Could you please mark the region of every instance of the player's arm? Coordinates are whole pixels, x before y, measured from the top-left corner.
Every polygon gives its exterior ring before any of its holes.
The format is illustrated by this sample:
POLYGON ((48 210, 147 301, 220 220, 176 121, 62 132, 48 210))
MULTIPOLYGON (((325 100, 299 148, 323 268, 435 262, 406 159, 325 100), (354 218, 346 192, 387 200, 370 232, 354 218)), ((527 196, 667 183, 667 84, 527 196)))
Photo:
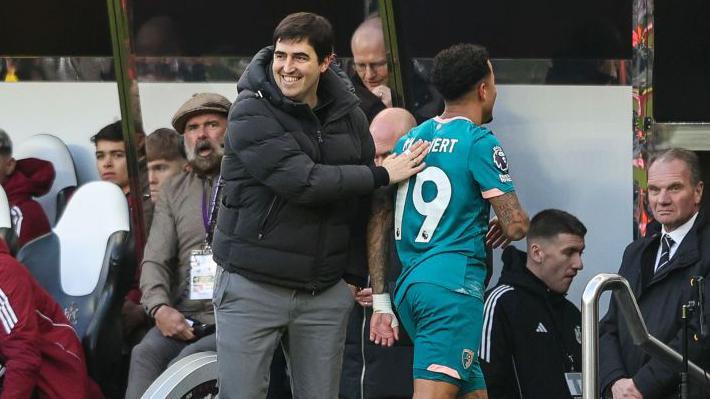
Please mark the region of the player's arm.
POLYGON ((374 191, 372 213, 368 224, 367 239, 367 250, 368 264, 373 295, 373 313, 370 325, 370 340, 383 346, 392 346, 398 338, 398 322, 393 312, 389 294, 385 292, 386 282, 386 260, 388 256, 388 231, 393 222, 393 215, 391 191, 385 188, 374 191))
POLYGON ((490 202, 497 217, 491 221, 486 239, 486 244, 494 248, 498 246, 505 245, 510 241, 519 240, 526 236, 529 223, 528 217, 518 200, 510 173, 507 158, 496 137, 492 134, 488 134, 472 142, 468 164, 470 172, 480 186, 482 197, 490 202))
POLYGON ((493 247, 499 246, 505 241, 518 241, 526 236, 529 225, 529 219, 525 211, 520 204, 515 192, 510 192, 494 197, 488 199, 493 208, 496 218, 491 221, 487 238, 487 244, 493 247))
POLYGON ((388 237, 387 232, 393 221, 392 198, 391 200, 390 190, 383 188, 375 191, 373 197, 372 212, 368 223, 367 232, 367 254, 371 285, 373 290, 373 294, 381 294, 385 292, 386 283, 385 278, 386 274, 387 244, 388 237))

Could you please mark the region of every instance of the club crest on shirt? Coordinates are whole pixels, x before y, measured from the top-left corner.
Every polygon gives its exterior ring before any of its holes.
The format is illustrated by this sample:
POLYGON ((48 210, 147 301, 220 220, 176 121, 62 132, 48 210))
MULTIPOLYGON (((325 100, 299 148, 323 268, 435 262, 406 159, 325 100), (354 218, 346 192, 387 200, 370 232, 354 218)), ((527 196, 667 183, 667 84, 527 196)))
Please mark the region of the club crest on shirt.
POLYGON ((462 364, 464 368, 464 369, 468 369, 472 364, 474 360, 475 356, 474 352, 472 350, 468 349, 464 349, 462 353, 462 364))
POLYGON ((581 327, 578 325, 577 325, 574 330, 575 334, 575 337, 578 343, 581 344, 582 342, 582 338, 581 327))
POLYGON ((496 166, 499 170, 505 174, 507 174, 508 170, 507 158, 501 146, 494 146, 493 149, 493 161, 496 166))
POLYGON ((71 302, 68 306, 64 308, 64 312, 65 316, 69 322, 73 325, 76 325, 78 321, 78 315, 79 309, 78 305, 74 302, 71 302))

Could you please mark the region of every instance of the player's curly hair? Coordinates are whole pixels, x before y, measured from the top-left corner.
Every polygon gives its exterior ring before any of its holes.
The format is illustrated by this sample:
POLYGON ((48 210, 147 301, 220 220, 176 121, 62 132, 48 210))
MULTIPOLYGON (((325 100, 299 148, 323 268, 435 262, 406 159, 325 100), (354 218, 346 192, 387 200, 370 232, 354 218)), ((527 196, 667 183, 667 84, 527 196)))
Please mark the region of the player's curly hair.
POLYGON ((455 100, 461 97, 468 92, 491 73, 491 71, 488 65, 489 55, 485 47, 473 44, 456 44, 438 53, 433 60, 433 67, 431 73, 431 79, 432 83, 445 99, 449 101, 455 100))

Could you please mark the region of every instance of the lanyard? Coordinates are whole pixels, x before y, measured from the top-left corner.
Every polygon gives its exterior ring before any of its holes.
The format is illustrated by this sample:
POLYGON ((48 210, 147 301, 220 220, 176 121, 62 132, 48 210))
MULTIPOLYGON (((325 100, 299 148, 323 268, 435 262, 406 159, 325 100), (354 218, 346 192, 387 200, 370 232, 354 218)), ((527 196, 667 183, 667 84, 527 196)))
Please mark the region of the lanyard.
MULTIPOLYGON (((554 312, 550 303, 550 297, 545 298, 547 308, 550 313, 552 317, 550 318, 552 329, 556 330, 555 331, 555 335, 561 338, 560 343, 560 348, 565 359, 567 361, 569 370, 565 370, 565 372, 575 372, 575 360, 573 356, 571 351, 568 350, 568 346, 566 341, 569 337, 567 335, 570 331, 562 330, 560 329, 554 316, 556 313, 554 312)), ((564 317, 564 312, 562 314, 564 317)), ((564 325, 564 319, 563 322, 564 325)))
POLYGON ((202 206, 202 215, 204 228, 206 233, 205 242, 206 246, 210 245, 212 240, 214 229, 216 222, 216 216, 218 209, 218 197, 221 191, 223 181, 220 174, 217 179, 216 183, 212 187, 208 205, 207 191, 203 189, 202 206))

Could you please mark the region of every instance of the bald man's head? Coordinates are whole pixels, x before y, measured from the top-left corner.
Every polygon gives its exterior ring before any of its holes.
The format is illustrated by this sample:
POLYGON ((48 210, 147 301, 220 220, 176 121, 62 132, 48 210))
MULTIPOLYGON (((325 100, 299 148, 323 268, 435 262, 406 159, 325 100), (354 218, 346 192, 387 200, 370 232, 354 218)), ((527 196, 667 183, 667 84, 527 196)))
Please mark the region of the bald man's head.
POLYGON ((351 49, 356 71, 367 88, 371 90, 376 87, 383 85, 387 85, 389 75, 388 71, 386 53, 382 24, 379 17, 370 17, 359 26, 354 33, 351 40, 351 49))
POLYGON ((402 108, 388 108, 378 113, 370 125, 370 131, 373 137, 376 149, 375 164, 379 166, 384 158, 390 155, 398 139, 403 136, 410 130, 416 126, 416 121, 413 115, 408 111, 402 108))

